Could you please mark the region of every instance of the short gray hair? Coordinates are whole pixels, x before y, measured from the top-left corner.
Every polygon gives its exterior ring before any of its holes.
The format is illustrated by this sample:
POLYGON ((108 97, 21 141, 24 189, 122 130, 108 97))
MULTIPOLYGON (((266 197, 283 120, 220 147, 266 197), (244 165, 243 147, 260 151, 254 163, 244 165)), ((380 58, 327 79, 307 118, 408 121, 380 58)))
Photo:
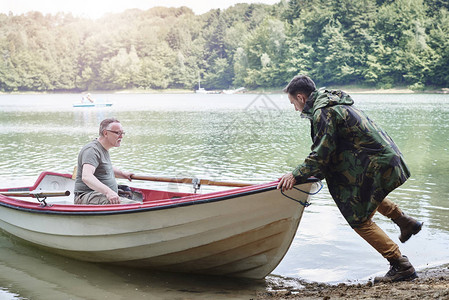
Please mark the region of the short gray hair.
POLYGON ((104 136, 103 131, 108 129, 109 125, 113 123, 120 123, 120 121, 114 118, 106 118, 108 119, 104 119, 100 124, 99 133, 100 136, 104 136))

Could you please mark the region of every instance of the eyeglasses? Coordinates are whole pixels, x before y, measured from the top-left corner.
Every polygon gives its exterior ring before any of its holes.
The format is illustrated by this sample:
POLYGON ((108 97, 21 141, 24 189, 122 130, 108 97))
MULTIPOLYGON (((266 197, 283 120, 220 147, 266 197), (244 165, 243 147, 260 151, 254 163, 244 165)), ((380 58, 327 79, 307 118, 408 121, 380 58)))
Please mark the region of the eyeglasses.
POLYGON ((125 135, 125 132, 119 131, 107 130, 106 128, 106 132, 107 131, 114 133, 119 136, 121 136, 125 135))

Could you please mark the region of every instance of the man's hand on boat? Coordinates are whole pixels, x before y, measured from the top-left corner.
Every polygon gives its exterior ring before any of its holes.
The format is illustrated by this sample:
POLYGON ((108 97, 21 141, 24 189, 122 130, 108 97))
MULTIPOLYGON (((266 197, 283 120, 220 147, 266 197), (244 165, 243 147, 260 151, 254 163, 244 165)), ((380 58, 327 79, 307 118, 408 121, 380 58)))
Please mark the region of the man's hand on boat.
POLYGON ((292 173, 287 173, 280 178, 279 181, 277 188, 277 189, 281 189, 283 191, 292 189, 295 184, 296 184, 296 180, 292 173))
POLYGON ((120 199, 119 195, 115 192, 111 190, 105 194, 111 205, 112 204, 120 204, 120 199))

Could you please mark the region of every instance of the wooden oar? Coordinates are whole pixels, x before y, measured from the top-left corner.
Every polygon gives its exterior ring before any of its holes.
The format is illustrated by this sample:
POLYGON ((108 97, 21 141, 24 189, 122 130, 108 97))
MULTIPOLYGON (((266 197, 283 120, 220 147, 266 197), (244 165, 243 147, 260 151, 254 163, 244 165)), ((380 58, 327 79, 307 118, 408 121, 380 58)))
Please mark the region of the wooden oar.
POLYGON ((37 197, 42 198, 47 197, 68 196, 70 195, 70 191, 46 191, 36 190, 34 191, 14 191, 0 192, 0 194, 7 196, 20 197, 32 197, 36 198, 37 197))
MULTIPOLYGON (((132 175, 131 178, 134 179, 138 180, 155 181, 162 182, 183 183, 193 183, 194 178, 176 178, 164 177, 152 176, 136 175, 132 175)), ((199 184, 208 185, 220 186, 239 187, 244 187, 254 185, 249 183, 231 182, 214 181, 205 179, 201 179, 199 184)))

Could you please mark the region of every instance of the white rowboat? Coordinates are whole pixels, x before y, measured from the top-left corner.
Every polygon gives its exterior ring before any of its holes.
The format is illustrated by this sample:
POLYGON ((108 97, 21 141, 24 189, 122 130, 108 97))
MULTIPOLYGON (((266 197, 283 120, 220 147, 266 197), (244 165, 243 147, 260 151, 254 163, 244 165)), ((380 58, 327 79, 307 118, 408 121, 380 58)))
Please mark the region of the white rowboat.
MULTIPOLYGON (((277 266, 287 251, 295 235, 304 210, 303 205, 284 196, 276 188, 277 182, 247 186, 212 193, 198 194, 151 190, 139 188, 131 188, 133 192, 142 194, 144 202, 135 204, 105 205, 73 205, 73 195, 65 197, 66 191, 73 192, 74 182, 70 174, 43 172, 32 187, 0 189, 0 228, 12 235, 55 253, 79 260, 169 271, 255 278, 263 278, 277 266), (42 195, 35 193, 41 190, 47 193, 42 195), (42 196, 50 196, 43 201, 42 196), (57 195, 50 195, 52 190, 57 195)), ((288 190, 287 195, 304 203, 308 201, 310 191, 316 189, 316 181, 295 186, 301 190, 288 190)))

